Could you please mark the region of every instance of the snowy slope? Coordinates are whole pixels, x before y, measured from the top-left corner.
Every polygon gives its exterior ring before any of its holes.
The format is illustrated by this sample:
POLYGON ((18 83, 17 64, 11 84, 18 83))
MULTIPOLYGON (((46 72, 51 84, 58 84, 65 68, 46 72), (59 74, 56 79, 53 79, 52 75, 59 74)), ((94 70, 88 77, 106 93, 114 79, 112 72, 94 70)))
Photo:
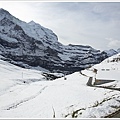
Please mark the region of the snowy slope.
POLYGON ((24 69, 11 64, 5 61, 1 60, 0 61, 0 86, 1 84, 0 89, 0 91, 3 91, 7 89, 12 86, 22 84, 24 84, 24 82, 27 83, 31 83, 33 81, 45 80, 42 78, 44 78, 41 74, 43 73, 40 71, 28 69, 24 69))
POLYGON ((120 80, 120 53, 118 53, 118 54, 113 56, 106 59, 102 62, 99 64, 94 66, 97 70, 98 68, 98 71, 97 78, 101 78, 99 79, 104 78, 108 80, 120 80))
MULTIPOLYGON (((27 69, 21 68, 17 66, 14 65, 2 60, 0 60, 0 86, 1 84, 0 89, 0 91, 3 91, 15 85, 24 84, 28 84, 32 82, 41 81, 46 80, 46 78, 43 74, 43 71, 42 72, 43 68, 40 68, 38 69, 42 71, 34 70, 32 70, 36 68, 31 69, 27 69)), ((48 74, 55 75, 52 77, 61 77, 62 75, 63 74, 53 73, 55 74, 50 73, 47 73, 48 72, 50 72, 49 71, 43 70, 45 71, 46 71, 46 75, 47 74, 50 75, 48 74)), ((0 56, 1 59, 4 59, 4 57, 0 56)), ((50 76, 49 79, 47 80, 50 80, 50 76)))
MULTIPOLYGON (((64 80, 64 77, 62 78, 57 79, 53 81, 39 81, 43 78, 42 77, 39 72, 35 71, 21 69, 1 60, 0 63, 0 73, 2 73, 0 76, 0 82, 3 84, 0 84, 0 117, 3 118, 54 118, 52 117, 59 118, 76 118, 74 117, 81 118, 99 118, 107 116, 118 110, 120 107, 120 96, 119 91, 115 90, 87 86, 86 84, 89 78, 89 76, 93 76, 94 78, 94 73, 91 71, 89 71, 93 69, 93 67, 101 69, 101 68, 105 67, 108 63, 111 68, 111 64, 107 62, 103 61, 101 64, 94 66, 88 70, 81 71, 86 75, 82 75, 80 72, 76 72, 70 75, 66 75, 66 80, 64 80), (21 72, 24 70, 26 79, 40 79, 40 80, 23 83, 23 82, 18 81, 18 79, 24 80, 21 76, 21 72)), ((119 72, 120 67, 118 61, 118 66, 112 64, 112 65, 112 67, 116 68, 117 67, 119 69, 115 69, 116 73, 116 77, 118 75, 120 71, 119 72)), ((120 80, 115 81, 108 84, 113 84, 117 86, 118 87, 120 87, 120 80)), ((102 75, 101 73, 101 77, 102 79, 102 75)), ((99 69, 98 72, 99 74, 99 69)))
POLYGON ((110 80, 120 80, 120 53, 118 53, 118 54, 108 58, 103 61, 99 64, 94 65, 93 67, 87 70, 83 70, 85 71, 82 73, 87 74, 88 74, 88 71, 91 75, 91 73, 94 68, 98 70, 97 71, 96 77, 97 79, 110 80))

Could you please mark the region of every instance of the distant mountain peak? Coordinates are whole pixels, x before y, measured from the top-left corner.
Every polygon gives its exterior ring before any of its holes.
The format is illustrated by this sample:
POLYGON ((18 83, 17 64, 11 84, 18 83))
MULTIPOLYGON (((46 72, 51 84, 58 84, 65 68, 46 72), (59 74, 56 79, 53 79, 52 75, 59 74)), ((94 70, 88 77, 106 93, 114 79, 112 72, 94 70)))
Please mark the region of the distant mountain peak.
POLYGON ((118 47, 117 52, 120 53, 120 48, 119 49, 118 47))
POLYGON ((2 8, 0 8, 0 13, 5 14, 9 14, 10 16, 10 13, 6 10, 2 8))
POLYGON ((0 8, 0 20, 4 19, 5 18, 10 19, 14 17, 6 10, 2 8, 0 8))
POLYGON ((36 25, 37 23, 32 20, 33 21, 31 21, 27 24, 32 25, 36 25))
POLYGON ((110 57, 116 54, 120 53, 120 48, 116 49, 118 50, 111 49, 103 51, 106 52, 108 57, 110 57))

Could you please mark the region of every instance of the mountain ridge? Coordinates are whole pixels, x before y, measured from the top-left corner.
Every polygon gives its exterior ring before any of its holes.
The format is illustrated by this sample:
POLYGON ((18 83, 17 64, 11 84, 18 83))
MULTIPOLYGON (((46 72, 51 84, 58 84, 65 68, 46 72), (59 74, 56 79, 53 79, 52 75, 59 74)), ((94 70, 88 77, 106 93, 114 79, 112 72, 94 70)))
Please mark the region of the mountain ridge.
POLYGON ((110 57, 119 53, 120 53, 120 48, 116 49, 118 50, 111 49, 103 51, 106 52, 108 57, 110 57))
POLYGON ((76 45, 74 45, 70 44, 66 46, 60 43, 56 34, 51 30, 47 28, 43 27, 39 24, 32 21, 28 23, 27 23, 16 18, 10 14, 10 13, 3 9, 1 9, 0 12, 1 15, 0 20, 0 49, 1 53, 0 54, 6 58, 7 61, 9 58, 9 62, 16 64, 22 67, 26 67, 26 66, 23 65, 25 64, 29 65, 27 67, 37 67, 39 66, 48 70, 51 72, 61 72, 63 71, 67 73, 72 73, 80 70, 95 64, 99 63, 106 58, 107 58, 107 54, 104 52, 99 51, 101 50, 96 50, 90 46, 76 45))

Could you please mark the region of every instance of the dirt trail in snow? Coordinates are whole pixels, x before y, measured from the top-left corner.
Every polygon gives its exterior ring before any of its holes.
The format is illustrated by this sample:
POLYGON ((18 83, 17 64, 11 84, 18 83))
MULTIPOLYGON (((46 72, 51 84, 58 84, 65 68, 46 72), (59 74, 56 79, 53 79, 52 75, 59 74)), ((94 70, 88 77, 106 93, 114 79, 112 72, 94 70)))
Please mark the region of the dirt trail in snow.
POLYGON ((111 118, 120 118, 120 110, 116 112, 111 118))
POLYGON ((114 114, 111 118, 120 118, 120 110, 114 114))
MULTIPOLYGON (((120 91, 120 88, 113 88, 105 86, 96 86, 97 82, 93 85, 92 86, 93 77, 90 77, 85 74, 83 74, 80 70, 80 74, 84 76, 89 77, 89 79, 87 83, 86 84, 87 86, 94 87, 107 89, 120 91)), ((106 82, 108 80, 101 80, 102 82, 102 84, 115 81, 116 80, 113 80, 106 82)))
MULTIPOLYGON (((87 86, 94 87, 107 89, 120 91, 120 88, 113 88, 105 86, 100 86, 92 85, 92 81, 93 79, 94 78, 90 77, 87 83, 87 86)), ((104 80, 103 79, 103 81, 104 81, 104 80)), ((110 82, 111 82, 111 81, 110 80, 110 82)), ((103 83, 104 85, 104 82, 103 83)))
POLYGON ((80 74, 86 77, 90 77, 88 76, 85 74, 83 74, 80 70, 80 74))
POLYGON ((106 118, 120 118, 120 110, 119 110, 114 113, 105 117, 106 118))
POLYGON ((112 88, 104 86, 91 86, 94 87, 107 89, 120 91, 120 88, 112 88))
MULTIPOLYGON (((111 87, 107 87, 107 86, 96 86, 98 84, 99 85, 99 82, 102 84, 108 83, 108 82, 112 82, 116 80, 111 80, 111 81, 103 80, 103 79, 102 80, 98 80, 96 82, 94 85, 92 85, 92 80, 93 80, 93 77, 90 77, 85 74, 82 73, 81 70, 80 73, 82 75, 86 77, 89 77, 89 79, 88 82, 86 84, 87 86, 90 86, 90 87, 96 87, 96 88, 104 88, 104 89, 109 89, 109 90, 117 90, 117 91, 120 91, 120 88, 111 88, 111 87), (98 82, 98 81, 100 81, 98 82), (98 82, 98 83, 97 82, 98 82)), ((106 118, 120 118, 120 110, 116 111, 115 113, 110 114, 110 115, 106 116, 106 118)))

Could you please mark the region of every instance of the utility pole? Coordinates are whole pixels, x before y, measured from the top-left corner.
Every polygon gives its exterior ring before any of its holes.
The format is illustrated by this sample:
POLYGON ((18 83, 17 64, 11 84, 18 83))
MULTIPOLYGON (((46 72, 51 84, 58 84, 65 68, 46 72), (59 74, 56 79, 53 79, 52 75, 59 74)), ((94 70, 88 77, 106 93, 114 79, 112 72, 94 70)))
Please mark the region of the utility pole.
MULTIPOLYGON (((21 50, 21 59, 23 56, 23 45, 20 46, 21 50)), ((23 69, 22 71, 22 80, 23 78, 23 69)))
POLYGON ((22 80, 23 78, 23 70, 22 72, 22 80))

